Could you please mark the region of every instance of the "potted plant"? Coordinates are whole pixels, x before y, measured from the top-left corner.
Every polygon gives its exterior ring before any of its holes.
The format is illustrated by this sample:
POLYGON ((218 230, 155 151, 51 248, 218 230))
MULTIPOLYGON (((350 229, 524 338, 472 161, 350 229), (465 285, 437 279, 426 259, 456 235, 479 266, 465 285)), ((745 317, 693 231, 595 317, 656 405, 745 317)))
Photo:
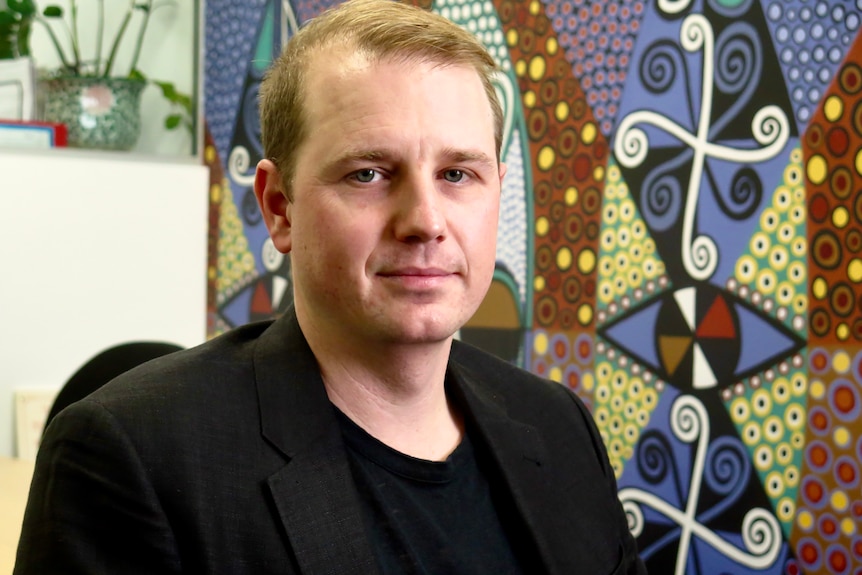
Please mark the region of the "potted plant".
POLYGON ((35 15, 35 6, 31 0, 0 0, 0 59, 11 59, 29 56, 29 37, 32 20, 35 15))
MULTIPOLYGON (((172 83, 149 79, 137 68, 152 13, 166 3, 156 3, 152 0, 129 0, 119 25, 106 32, 106 0, 96 0, 96 24, 95 47, 90 58, 84 56, 80 34, 78 0, 68 0, 66 11, 60 5, 48 5, 33 20, 44 27, 60 61, 60 67, 41 78, 40 86, 44 97, 44 120, 67 125, 69 146, 92 148, 127 150, 134 146, 140 134, 140 95, 148 83, 157 86, 172 106, 173 112, 163 121, 167 130, 183 126, 192 129, 192 97, 178 91, 172 83), (130 37, 134 42, 134 51, 128 64, 121 67, 116 59, 122 44, 130 37)), ((109 0, 115 7, 118 0, 109 0)))

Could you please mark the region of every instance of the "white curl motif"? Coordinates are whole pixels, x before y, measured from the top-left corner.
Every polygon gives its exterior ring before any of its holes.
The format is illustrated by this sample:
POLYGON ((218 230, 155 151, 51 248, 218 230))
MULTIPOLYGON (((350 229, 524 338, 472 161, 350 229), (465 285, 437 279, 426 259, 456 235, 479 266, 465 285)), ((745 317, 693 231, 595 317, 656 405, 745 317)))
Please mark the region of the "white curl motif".
POLYGON ((647 506, 662 514, 680 527, 680 537, 674 575, 685 575, 693 537, 696 537, 738 563, 753 569, 765 569, 775 564, 780 552, 782 540, 780 526, 777 519, 768 511, 761 508, 752 509, 744 517, 741 529, 745 549, 741 549, 698 521, 696 513, 699 501, 709 438, 709 418, 704 406, 695 396, 679 396, 672 405, 670 416, 671 428, 675 436, 685 443, 697 443, 695 450, 687 501, 684 509, 680 509, 654 494, 638 488, 624 488, 619 491, 619 497, 626 515, 630 531, 637 536, 643 531, 644 514, 640 506, 647 506))
POLYGON ((254 183, 254 170, 249 174, 248 172, 251 167, 251 159, 248 150, 242 146, 236 146, 231 152, 227 163, 230 176, 233 181, 243 186, 252 186, 254 183))
POLYGON ((708 45, 712 47, 714 43, 712 29, 708 20, 703 16, 699 14, 692 14, 685 19, 681 28, 680 35, 680 45, 687 51, 694 52, 708 45))
POLYGON ((708 437, 709 429, 708 415, 702 403, 693 396, 686 395, 678 398, 673 404, 671 412, 671 428, 675 436, 686 443, 692 443, 703 435, 708 437))
POLYGON ((634 128, 633 125, 642 119, 644 116, 636 113, 628 116, 620 123, 614 144, 614 151, 618 162, 623 166, 629 168, 633 168, 641 165, 648 152, 649 146, 648 138, 645 132, 638 128, 634 128))
MULTIPOLYGON (((665 116, 649 110, 638 110, 629 114, 620 121, 614 143, 615 158, 625 168, 636 168, 644 162, 649 149, 648 134, 636 125, 650 125, 672 136, 692 149, 693 154, 683 213, 681 245, 681 260, 686 273, 695 280, 706 281, 714 275, 719 263, 719 250, 715 241, 706 234, 696 234, 695 227, 699 198, 707 157, 738 163, 753 163, 766 161, 778 155, 786 145, 789 135, 789 122, 786 115, 778 106, 769 105, 756 112, 752 122, 753 138, 763 147, 756 149, 737 148, 709 141, 710 120, 712 116, 712 98, 714 90, 714 62, 715 38, 710 22, 701 14, 691 14, 684 19, 680 29, 680 45, 689 52, 702 51, 703 73, 700 107, 697 126, 693 132, 665 116)), ((670 15, 684 10, 691 3, 684 0, 659 0, 659 8, 670 15)))
POLYGON ((754 508, 747 513, 743 520, 742 532, 743 542, 752 555, 745 563, 756 568, 765 568, 772 564, 778 556, 782 541, 781 528, 777 519, 769 512, 761 508, 754 508), (755 565, 755 556, 757 560, 755 565))
POLYGON ((752 130, 753 136, 758 143, 765 146, 771 146, 778 143, 779 149, 783 148, 789 136, 789 122, 784 112, 777 105, 768 105, 757 112, 752 121, 752 130))
POLYGON ((673 15, 681 12, 688 8, 691 4, 692 0, 658 0, 658 8, 666 14, 673 15))
POLYGON ((626 516, 628 528, 631 533, 635 538, 639 537, 643 530, 645 523, 643 513, 640 506, 635 502, 630 500, 622 502, 623 509, 626 516))

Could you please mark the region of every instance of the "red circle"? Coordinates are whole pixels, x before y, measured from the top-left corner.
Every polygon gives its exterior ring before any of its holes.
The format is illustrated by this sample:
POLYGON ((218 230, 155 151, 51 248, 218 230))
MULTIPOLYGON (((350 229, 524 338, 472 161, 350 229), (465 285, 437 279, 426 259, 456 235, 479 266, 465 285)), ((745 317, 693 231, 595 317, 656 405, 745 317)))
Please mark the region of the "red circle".
POLYGON ((822 259, 827 260, 831 259, 835 252, 834 245, 828 242, 823 242, 819 247, 818 254, 822 259))
POLYGON ((828 453, 825 448, 820 445, 816 445, 811 447, 810 454, 811 460, 813 464, 817 467, 823 467, 827 463, 828 459, 828 453))
POLYGON ((825 430, 828 426, 828 422, 827 418, 825 414, 821 412, 817 412, 812 414, 811 421, 812 426, 817 429, 821 431, 825 430))
POLYGON ((806 483, 804 487, 805 494, 811 501, 815 503, 819 503, 823 498, 824 494, 823 486, 818 482, 813 480, 806 483))
POLYGON ((814 564, 818 559, 819 554, 817 548, 811 543, 806 543, 801 546, 800 551, 800 557, 805 563, 810 564, 814 564))
POLYGON ((812 366, 817 370, 820 371, 824 370, 827 366, 828 362, 828 359, 825 353, 816 352, 811 359, 812 366))
POLYGON ((839 549, 834 549, 829 555, 828 561, 830 566, 837 572, 843 572, 847 568, 848 564, 848 558, 844 551, 839 549))
POLYGON ((581 341, 578 347, 578 352, 579 356, 583 359, 587 359, 590 355, 591 351, 591 345, 586 341, 581 341))
POLYGON ((822 132, 820 127, 816 125, 813 125, 807 135, 808 141, 812 148, 817 148, 820 144, 822 132))
POLYGON ((827 134, 827 146, 831 152, 837 156, 842 156, 847 152, 849 145, 849 137, 845 129, 841 127, 835 127, 827 134))
POLYGON ((856 472, 852 465, 846 461, 841 461, 843 462, 839 463, 836 469, 836 474, 841 481, 845 483, 852 483, 856 478, 856 472))
POLYGON ((570 389, 578 389, 580 382, 580 376, 575 370, 569 371, 567 384, 570 389))
POLYGON ((841 189, 846 189, 848 186, 848 179, 846 175, 840 172, 835 178, 834 182, 835 186, 841 189))
POLYGON ((862 517, 862 502, 858 501, 854 502, 851 509, 854 516, 858 517, 862 517))
POLYGON ((833 394, 836 409, 845 414, 851 412, 855 405, 855 399, 851 389, 845 385, 838 385, 833 394))
POLYGON ((828 536, 835 534, 837 530, 837 526, 834 520, 830 518, 825 518, 821 524, 821 529, 824 534, 828 536))
POLYGON ((820 194, 816 194, 809 202, 809 214, 814 221, 821 222, 825 221, 828 216, 829 209, 829 205, 824 195, 820 194))
POLYGON ((857 557, 862 557, 862 540, 858 540, 854 543, 853 548, 853 554, 857 557))
POLYGON ((586 179, 589 175, 591 162, 589 156, 580 153, 575 159, 573 163, 573 173, 576 179, 581 181, 586 179))
POLYGON ((560 358, 564 358, 566 354, 566 344, 562 341, 557 341, 554 346, 554 352, 556 356, 560 358))

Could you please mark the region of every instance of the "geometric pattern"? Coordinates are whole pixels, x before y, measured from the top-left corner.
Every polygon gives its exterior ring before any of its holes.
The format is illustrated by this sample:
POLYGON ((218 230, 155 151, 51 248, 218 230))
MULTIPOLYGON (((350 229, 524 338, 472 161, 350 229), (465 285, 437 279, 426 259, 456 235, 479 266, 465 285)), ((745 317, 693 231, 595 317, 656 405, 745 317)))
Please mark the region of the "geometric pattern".
POLYGON ((573 70, 575 77, 579 78, 590 107, 594 112, 602 133, 606 136, 610 136, 627 76, 631 55, 641 23, 640 18, 644 11, 644 2, 640 0, 614 0, 589 6, 584 1, 544 0, 545 8, 573 70))
POLYGON ((640 0, 615 0, 590 6, 584 1, 545 0, 545 8, 574 72, 575 77, 580 78, 582 87, 587 97, 587 102, 595 114, 601 130, 606 137, 610 135, 622 95, 632 51, 641 24, 640 19, 644 11, 644 2, 640 0))
POLYGON ((862 196, 859 189, 862 184, 862 49, 862 36, 859 36, 826 92, 809 125, 803 139, 805 175, 808 185, 808 214, 809 272, 812 277, 810 327, 813 341, 835 344, 862 341, 862 227, 862 196))
POLYGON ((862 565, 862 495, 860 473, 862 457, 862 436, 858 423, 862 414, 862 352, 850 353, 845 349, 834 347, 814 347, 809 354, 810 381, 809 386, 808 415, 805 422, 806 444, 800 472, 799 495, 792 537, 801 566, 806 573, 859 573, 850 569, 862 565))
MULTIPOLYGON (((591 410, 608 451, 629 521, 650 573, 859 574, 862 556, 862 248, 862 3, 830 0, 412 0, 456 22, 484 42, 502 70, 494 84, 505 108, 503 156, 510 168, 503 189, 494 284, 474 323, 462 330, 463 337, 575 391, 591 410)), ((290 262, 273 251, 251 195, 251 173, 261 154, 256 113, 257 87, 266 64, 298 26, 340 0, 218 0, 207 10, 206 105, 208 139, 205 159, 211 170, 208 335, 280 313, 290 301, 290 262)))

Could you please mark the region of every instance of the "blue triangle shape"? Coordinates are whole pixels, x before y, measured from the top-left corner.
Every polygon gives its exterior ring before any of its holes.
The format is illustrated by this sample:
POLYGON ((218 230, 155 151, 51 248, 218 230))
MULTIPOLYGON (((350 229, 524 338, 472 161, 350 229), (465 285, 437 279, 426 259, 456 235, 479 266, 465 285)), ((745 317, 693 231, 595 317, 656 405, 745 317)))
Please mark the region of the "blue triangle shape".
POLYGON ((655 369, 659 368, 660 364, 657 354, 655 340, 657 317, 661 308, 662 300, 661 297, 654 302, 615 324, 605 330, 603 335, 614 344, 639 361, 655 369))
POLYGON ((798 343, 789 335, 759 315, 741 305, 735 304, 735 308, 739 319, 741 344, 740 356, 735 373, 740 374, 762 366, 762 369, 770 366, 762 365, 769 360, 776 361, 781 357, 790 354, 798 347, 798 343))

